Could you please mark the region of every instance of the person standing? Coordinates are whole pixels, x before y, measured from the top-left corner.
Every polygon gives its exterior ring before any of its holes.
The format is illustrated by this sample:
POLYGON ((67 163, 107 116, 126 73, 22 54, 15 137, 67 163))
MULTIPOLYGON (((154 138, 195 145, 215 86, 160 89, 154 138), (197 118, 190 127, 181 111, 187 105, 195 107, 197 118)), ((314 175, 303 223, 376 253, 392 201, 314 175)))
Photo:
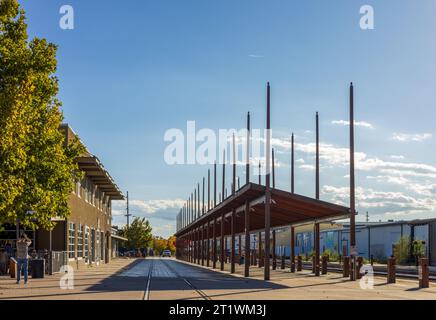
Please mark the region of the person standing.
POLYGON ((24 283, 27 284, 28 278, 28 248, 32 242, 31 241, 24 232, 20 238, 17 242, 17 252, 16 256, 17 260, 17 284, 19 284, 21 275, 21 271, 23 268, 24 276, 24 283))
POLYGON ((4 275, 7 274, 8 267, 7 267, 9 260, 9 258, 7 253, 2 247, 0 250, 0 275, 4 275))

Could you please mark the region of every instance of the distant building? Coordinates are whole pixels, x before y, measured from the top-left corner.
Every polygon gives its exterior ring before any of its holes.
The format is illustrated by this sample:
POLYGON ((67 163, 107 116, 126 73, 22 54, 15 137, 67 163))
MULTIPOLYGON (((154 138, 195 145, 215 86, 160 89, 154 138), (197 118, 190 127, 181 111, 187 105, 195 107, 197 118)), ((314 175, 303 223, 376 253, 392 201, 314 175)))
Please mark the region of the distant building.
MULTIPOLYGON (((356 239, 358 254, 368 259, 372 256, 377 259, 385 259, 393 254, 393 247, 402 236, 409 236, 411 240, 422 240, 425 242, 426 254, 429 259, 432 266, 436 266, 436 219, 417 219, 419 220, 403 221, 373 222, 356 222, 356 239)), ((340 254, 349 254, 349 223, 337 223, 330 224, 328 223, 321 224, 320 245, 321 253, 327 249, 340 254)), ((313 249, 313 226, 308 225, 296 228, 296 254, 306 255, 310 253, 313 249)), ((278 255, 283 249, 288 256, 290 252, 290 228, 283 228, 277 234, 277 239, 276 248, 278 255)))

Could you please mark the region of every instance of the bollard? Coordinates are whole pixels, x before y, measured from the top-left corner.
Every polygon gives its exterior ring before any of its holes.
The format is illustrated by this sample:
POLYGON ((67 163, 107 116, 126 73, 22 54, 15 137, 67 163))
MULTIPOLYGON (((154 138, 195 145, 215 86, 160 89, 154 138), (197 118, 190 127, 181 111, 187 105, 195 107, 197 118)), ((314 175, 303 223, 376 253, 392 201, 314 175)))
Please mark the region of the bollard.
POLYGON ((299 254, 297 257, 297 271, 302 271, 302 258, 299 254))
POLYGON ((292 259, 292 257, 290 257, 291 261, 290 260, 291 268, 291 273, 294 273, 295 271, 295 259, 292 259))
POLYGON ((350 259, 350 265, 349 269, 350 277, 350 281, 355 281, 356 279, 356 256, 351 256, 350 259))
POLYGON ((428 258, 420 258, 419 261, 419 288, 429 288, 429 275, 428 258))
POLYGON ((363 257, 359 257, 361 256, 357 257, 356 272, 356 279, 361 279, 362 277, 361 273, 360 272, 361 269, 363 265, 363 257))
POLYGON ((16 278, 17 270, 17 262, 13 257, 12 259, 11 257, 9 266, 10 276, 12 278, 16 278))
POLYGON ((343 277, 349 277, 350 275, 350 257, 348 256, 344 256, 343 259, 343 277))
POLYGON ((281 268, 282 270, 285 269, 285 255, 282 255, 281 260, 281 268))
POLYGON ((322 256, 322 261, 321 274, 325 275, 326 273, 327 275, 328 256, 322 256))
POLYGON ((388 259, 387 272, 387 283, 395 283, 396 281, 396 268, 395 263, 396 265, 396 261, 395 257, 391 257, 388 259))

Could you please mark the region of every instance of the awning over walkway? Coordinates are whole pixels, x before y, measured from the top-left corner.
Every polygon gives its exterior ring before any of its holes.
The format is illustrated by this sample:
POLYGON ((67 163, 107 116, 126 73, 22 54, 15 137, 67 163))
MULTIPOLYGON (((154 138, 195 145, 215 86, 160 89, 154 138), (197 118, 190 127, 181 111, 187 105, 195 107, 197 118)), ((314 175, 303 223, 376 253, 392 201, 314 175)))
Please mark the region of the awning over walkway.
MULTIPOLYGON (((342 219, 351 217, 349 208, 304 196, 290 193, 279 189, 271 189, 271 227, 277 227, 289 225, 299 225, 317 222, 342 219)), ((178 231, 176 236, 180 236, 192 229, 194 229, 216 219, 219 225, 221 222, 221 216, 224 212, 225 219, 224 230, 225 235, 231 234, 230 223, 230 218, 232 210, 236 208, 235 233, 244 233, 245 223, 244 213, 246 200, 250 205, 250 231, 264 229, 265 223, 265 186, 253 183, 249 183, 238 190, 235 194, 230 196, 218 205, 186 227, 178 231)))
POLYGON ((77 162, 80 170, 84 171, 91 180, 96 185, 107 195, 113 200, 124 200, 124 196, 117 186, 112 178, 97 157, 90 155, 88 156, 82 156, 77 158, 77 162))

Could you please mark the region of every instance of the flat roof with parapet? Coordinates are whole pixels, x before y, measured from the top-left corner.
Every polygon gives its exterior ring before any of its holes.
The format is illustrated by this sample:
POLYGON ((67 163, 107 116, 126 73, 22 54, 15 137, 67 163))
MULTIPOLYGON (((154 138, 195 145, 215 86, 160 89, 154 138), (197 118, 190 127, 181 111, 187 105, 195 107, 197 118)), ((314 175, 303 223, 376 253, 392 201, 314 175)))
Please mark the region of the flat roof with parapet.
MULTIPOLYGON (((317 222, 327 221, 350 218, 350 209, 346 207, 277 189, 271 188, 271 227, 277 227, 289 225, 295 226, 317 222)), ((225 223, 229 219, 233 209, 236 209, 236 219, 234 225, 234 233, 242 233, 245 229, 245 218, 244 214, 246 200, 250 205, 250 231, 264 229, 265 223, 265 186, 253 183, 248 183, 216 206, 187 226, 176 233, 176 236, 181 235, 191 230, 203 225, 208 221, 212 221, 217 218, 217 224, 221 224, 221 215, 225 214, 225 223)), ((231 235, 231 228, 230 223, 224 224, 224 235, 231 235)))

